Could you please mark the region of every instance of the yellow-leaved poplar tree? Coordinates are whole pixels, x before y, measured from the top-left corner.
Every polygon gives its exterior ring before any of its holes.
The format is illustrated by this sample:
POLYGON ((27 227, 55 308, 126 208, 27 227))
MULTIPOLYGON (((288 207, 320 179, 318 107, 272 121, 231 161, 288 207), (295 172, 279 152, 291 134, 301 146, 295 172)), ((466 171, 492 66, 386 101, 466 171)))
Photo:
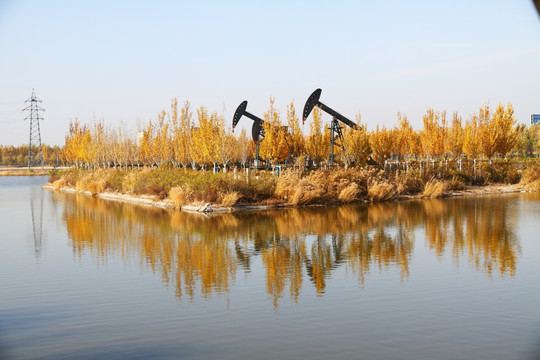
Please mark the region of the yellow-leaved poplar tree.
POLYGON ((452 125, 448 129, 447 135, 444 139, 445 153, 449 154, 455 158, 459 157, 463 152, 463 147, 465 134, 462 125, 462 119, 457 112, 453 112, 452 125))
POLYGON ((371 150, 369 142, 369 137, 367 131, 367 126, 361 122, 361 114, 357 113, 356 118, 357 129, 355 129, 345 126, 343 131, 344 139, 345 155, 343 160, 347 166, 349 165, 348 161, 350 161, 357 165, 365 165, 371 150))
POLYGON ((330 132, 328 128, 323 129, 322 118, 322 114, 321 110, 317 107, 315 107, 312 112, 312 118, 310 122, 310 134, 306 142, 305 147, 307 155, 313 160, 319 162, 324 159, 328 158, 330 141, 330 132))
POLYGON ((263 142, 261 140, 259 154, 262 159, 272 164, 276 164, 284 161, 289 155, 288 133, 286 127, 282 127, 279 111, 275 108, 274 103, 275 99, 271 97, 268 112, 265 112, 263 117, 264 121, 263 127, 265 136, 263 142))
POLYGON ((444 152, 444 140, 446 129, 446 112, 436 112, 431 108, 429 108, 423 118, 424 127, 420 135, 423 153, 424 156, 435 157, 442 156, 444 152))
POLYGON ((479 139, 478 118, 476 114, 466 123, 464 131, 463 151, 466 156, 471 159, 476 159, 479 154, 479 139))
POLYGON ((494 128, 497 133, 495 149, 498 154, 502 157, 504 157, 513 150, 517 142, 517 129, 515 126, 515 120, 513 106, 507 103, 506 110, 502 104, 499 104, 496 109, 493 115, 494 128))
POLYGON ((293 101, 287 107, 287 120, 288 128, 290 135, 290 153, 291 157, 296 158, 300 157, 304 152, 305 144, 303 134, 300 128, 298 116, 297 116, 293 101))
POLYGON ((390 157, 394 150, 395 144, 395 140, 394 131, 386 128, 384 125, 381 129, 378 124, 376 128, 369 137, 369 142, 372 152, 375 157, 377 161, 381 163, 390 158, 390 157))

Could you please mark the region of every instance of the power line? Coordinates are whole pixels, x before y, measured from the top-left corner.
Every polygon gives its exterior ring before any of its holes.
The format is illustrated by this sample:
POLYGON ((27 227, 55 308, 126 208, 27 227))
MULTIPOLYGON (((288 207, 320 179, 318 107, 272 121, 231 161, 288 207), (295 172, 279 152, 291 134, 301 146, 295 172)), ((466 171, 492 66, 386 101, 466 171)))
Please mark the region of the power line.
POLYGON ((20 106, 21 102, 21 101, 0 101, 0 105, 4 105, 19 104, 20 106))

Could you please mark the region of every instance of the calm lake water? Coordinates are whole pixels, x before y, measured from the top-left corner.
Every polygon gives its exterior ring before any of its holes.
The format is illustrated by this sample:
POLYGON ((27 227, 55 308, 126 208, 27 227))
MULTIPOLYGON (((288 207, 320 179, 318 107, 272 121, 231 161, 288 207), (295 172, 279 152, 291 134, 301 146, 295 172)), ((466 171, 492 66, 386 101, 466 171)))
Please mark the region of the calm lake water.
POLYGON ((207 216, 139 207, 71 194, 55 193, 41 190, 45 177, 1 177, 0 190, 0 358, 5 359, 179 359, 537 359, 540 354, 540 193, 529 193, 335 207, 325 207, 207 216))

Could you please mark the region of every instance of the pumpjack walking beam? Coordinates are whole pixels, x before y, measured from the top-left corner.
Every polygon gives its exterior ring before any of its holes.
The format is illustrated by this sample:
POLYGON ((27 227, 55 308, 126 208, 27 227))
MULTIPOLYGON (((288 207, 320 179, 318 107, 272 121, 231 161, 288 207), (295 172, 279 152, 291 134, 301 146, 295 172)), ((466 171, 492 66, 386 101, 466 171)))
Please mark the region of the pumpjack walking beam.
POLYGON ((319 87, 312 93, 306 102, 303 112, 303 123, 305 122, 315 106, 316 106, 325 112, 333 116, 330 126, 331 134, 329 154, 329 167, 332 168, 335 159, 334 146, 340 146, 345 153, 346 150, 344 145, 344 141, 342 129, 340 122, 354 129, 358 129, 357 124, 347 118, 331 108, 319 101, 322 91, 319 87), (339 144, 336 140, 340 140, 339 144))
POLYGON ((243 115, 253 120, 252 131, 252 139, 256 144, 255 159, 256 163, 256 167, 258 167, 260 161, 259 154, 260 142, 264 137, 264 126, 263 128, 264 121, 258 117, 246 111, 248 101, 243 101, 238 107, 235 112, 233 119, 232 126, 233 132, 240 119, 243 115))

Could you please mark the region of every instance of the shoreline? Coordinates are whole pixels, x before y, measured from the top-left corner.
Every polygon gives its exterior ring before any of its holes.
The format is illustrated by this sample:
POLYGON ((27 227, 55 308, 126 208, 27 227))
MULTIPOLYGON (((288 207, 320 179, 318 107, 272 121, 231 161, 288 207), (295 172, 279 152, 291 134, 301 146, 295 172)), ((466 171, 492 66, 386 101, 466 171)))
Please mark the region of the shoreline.
POLYGON ((175 210, 179 210, 192 213, 201 213, 205 214, 214 213, 228 213, 246 211, 266 210, 280 208, 292 207, 292 205, 282 204, 271 204, 267 205, 263 204, 244 205, 227 207, 216 204, 208 203, 194 203, 180 207, 175 206, 172 201, 168 199, 160 200, 156 196, 148 195, 137 195, 125 194, 114 192, 106 192, 97 194, 93 194, 87 190, 78 190, 68 187, 56 188, 49 183, 42 186, 45 190, 62 192, 76 194, 82 194, 91 197, 95 197, 106 200, 116 201, 139 205, 175 210))
POLYGON ((0 176, 43 176, 50 175, 52 171, 59 170, 64 170, 68 167, 60 166, 62 167, 46 166, 42 167, 38 166, 31 167, 30 169, 26 166, 0 166, 0 176))
MULTIPOLYGON (((55 188, 52 184, 48 183, 43 186, 45 190, 62 192, 66 193, 81 194, 106 200, 117 201, 138 205, 168 209, 180 210, 186 212, 203 214, 220 213, 228 213, 250 211, 255 211, 295 207, 294 205, 282 203, 278 204, 263 204, 241 205, 227 207, 211 203, 194 203, 180 207, 175 206, 172 201, 168 199, 160 200, 156 196, 148 195, 135 195, 112 192, 106 192, 94 194, 87 190, 79 190, 69 187, 55 188)), ((462 190, 458 190, 450 191, 440 198, 468 196, 489 195, 493 195, 522 192, 535 192, 525 186, 518 184, 489 184, 484 186, 469 186, 462 190)), ((420 199, 429 199, 418 194, 397 197, 386 201, 400 201, 420 199)), ((343 205, 352 203, 337 203, 323 204, 301 205, 308 206, 343 205)), ((355 203, 371 203, 373 202, 364 200, 355 203)))

